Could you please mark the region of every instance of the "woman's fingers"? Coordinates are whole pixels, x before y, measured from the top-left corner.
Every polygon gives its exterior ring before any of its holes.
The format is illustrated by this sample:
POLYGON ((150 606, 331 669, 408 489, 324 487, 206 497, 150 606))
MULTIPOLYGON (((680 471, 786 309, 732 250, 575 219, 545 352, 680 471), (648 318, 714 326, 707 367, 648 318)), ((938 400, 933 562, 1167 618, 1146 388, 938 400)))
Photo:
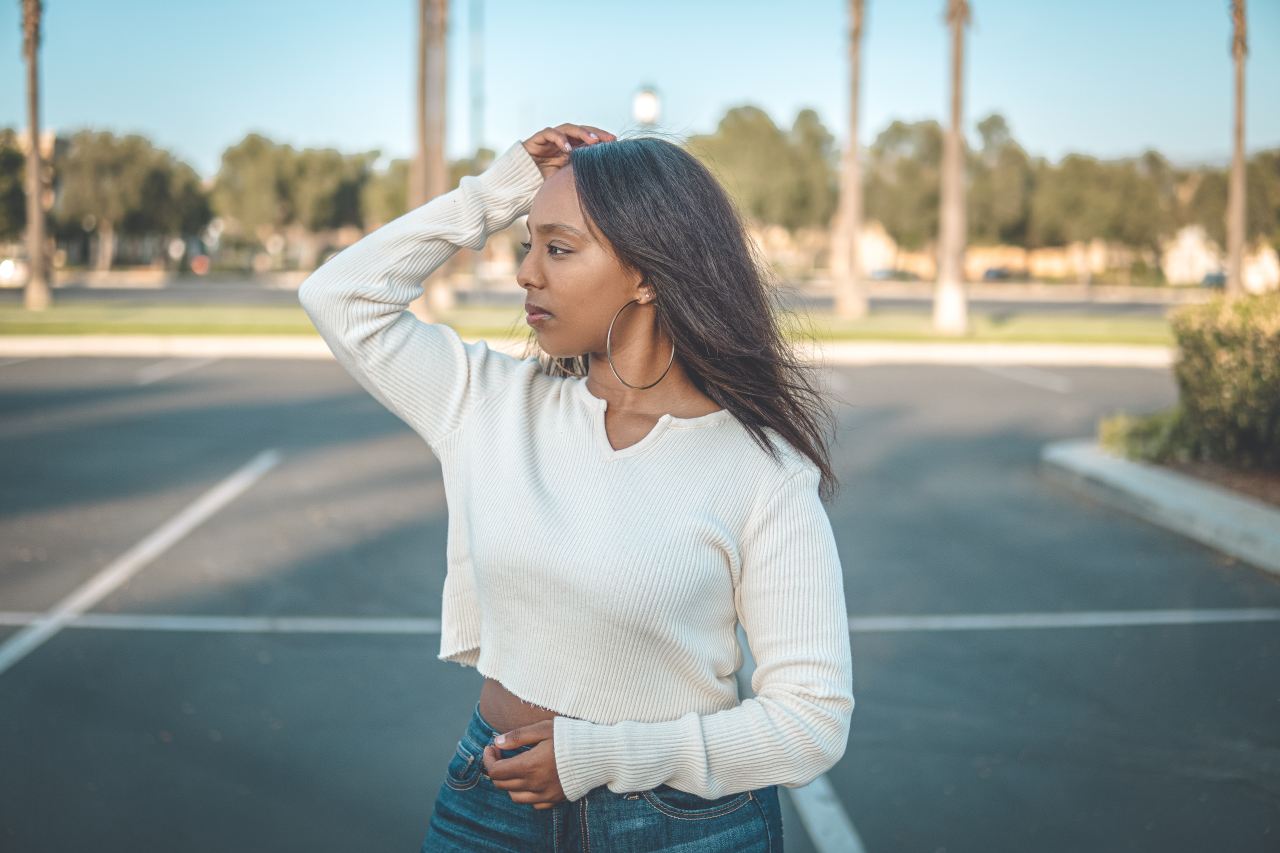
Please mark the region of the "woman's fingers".
POLYGON ((605 141, 616 141, 616 135, 597 127, 570 123, 564 123, 554 128, 550 127, 545 128, 524 141, 525 148, 536 161, 545 178, 569 163, 569 156, 575 145, 579 146, 589 145, 605 141))
POLYGON ((587 131, 589 136, 593 136, 593 141, 616 141, 616 135, 597 127, 585 125, 580 126, 587 131))
POLYGON ((561 125, 557 128, 571 145, 574 139, 585 145, 592 144, 603 141, 616 141, 616 135, 595 126, 567 123, 561 125))

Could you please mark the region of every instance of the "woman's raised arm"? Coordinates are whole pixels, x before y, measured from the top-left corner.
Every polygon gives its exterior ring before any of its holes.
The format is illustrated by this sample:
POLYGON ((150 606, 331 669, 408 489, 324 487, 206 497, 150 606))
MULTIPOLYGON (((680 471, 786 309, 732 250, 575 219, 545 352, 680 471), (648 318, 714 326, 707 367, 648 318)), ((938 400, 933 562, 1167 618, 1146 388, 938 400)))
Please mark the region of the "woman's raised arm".
POLYGON ((490 234, 503 230, 529 209, 545 175, 522 142, 516 141, 480 175, 463 177, 457 187, 394 219, 333 256, 304 280, 298 291, 298 300, 341 365, 377 400, 413 428, 433 449, 458 427, 477 401, 506 380, 518 360, 489 348, 485 342, 464 343, 453 329, 442 323, 424 323, 405 309, 422 291, 422 282, 460 248, 482 249, 490 234))

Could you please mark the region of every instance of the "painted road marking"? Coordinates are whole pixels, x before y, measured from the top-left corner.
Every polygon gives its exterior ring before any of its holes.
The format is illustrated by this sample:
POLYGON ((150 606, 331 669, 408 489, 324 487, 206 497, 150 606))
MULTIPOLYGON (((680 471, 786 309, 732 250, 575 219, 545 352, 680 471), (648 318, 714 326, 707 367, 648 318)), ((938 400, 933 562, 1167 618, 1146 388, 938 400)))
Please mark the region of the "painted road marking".
POLYGON ((242 494, 279 462, 280 454, 272 449, 259 454, 247 464, 204 494, 176 516, 166 522, 51 608, 0 645, 0 675, 19 660, 65 627, 207 519, 242 494))
POLYGON ((137 371, 135 377, 136 384, 140 386, 150 384, 192 370, 196 369, 220 360, 218 357, 197 359, 186 359, 180 358, 170 359, 146 366, 137 371))
MULTIPOLYGON (((274 451, 265 452, 187 510, 48 613, 0 612, 0 624, 29 626, 0 646, 0 672, 62 627, 75 628, 181 632, 435 635, 442 629, 439 618, 222 616, 88 613, 82 612, 131 574, 245 489, 279 460, 274 451)), ((1191 625, 1280 621, 1280 608, 1235 608, 1231 609, 1092 611, 1049 613, 1008 613, 848 617, 851 633, 1044 628, 1083 628, 1161 625, 1191 625)), ((863 843, 825 773, 804 786, 780 789, 791 800, 814 847, 821 853, 836 851, 864 852, 863 843)), ((750 677, 755 666, 741 625, 737 630, 745 661, 738 675, 742 695, 750 695, 750 677)))
POLYGON ((1206 609, 1050 612, 928 615, 909 616, 849 617, 850 631, 857 632, 979 630, 1058 628, 1129 627, 1159 625, 1185 625, 1280 621, 1280 608, 1229 608, 1225 609, 1206 609))
POLYGON ((975 369, 1025 384, 1059 393, 1067 393, 1071 390, 1072 384, 1069 378, 1032 367, 1022 366, 975 365, 975 369))
MULTIPOLYGON (((1280 621, 1280 608, 1229 608, 1196 610, 1151 610, 1003 613, 894 616, 849 616, 850 631, 856 633, 1118 627, 1215 624, 1280 621)), ((186 632, 242 633, 387 634, 432 635, 441 632, 440 619, 427 617, 213 616, 170 614, 82 613, 66 620, 65 628, 186 632)), ((48 614, 40 612, 0 611, 0 625, 29 625, 46 619, 48 614)), ((744 646, 744 657, 750 660, 749 650, 744 646)))
MULTIPOLYGON (((790 799, 810 841, 818 853, 864 853, 863 844, 852 822, 829 781, 824 773, 802 786, 793 788, 779 785, 779 795, 790 799)), ((736 634, 743 658, 743 664, 736 674, 740 697, 745 698, 755 695, 750 683, 756 666, 744 630, 738 623, 736 634)))

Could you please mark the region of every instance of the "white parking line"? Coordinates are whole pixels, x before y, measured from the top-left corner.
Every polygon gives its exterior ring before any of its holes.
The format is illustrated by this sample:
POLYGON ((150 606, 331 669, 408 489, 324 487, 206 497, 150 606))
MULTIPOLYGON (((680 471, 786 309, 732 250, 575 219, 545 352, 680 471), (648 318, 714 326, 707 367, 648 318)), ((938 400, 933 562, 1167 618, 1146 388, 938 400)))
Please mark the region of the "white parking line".
MULTIPOLYGON (((1224 609, 1046 612, 849 617, 850 632, 855 633, 1117 627, 1219 624, 1280 621, 1280 608, 1228 608, 1224 609)), ((185 632, 246 633, 381 634, 430 635, 440 632, 440 619, 427 617, 215 616, 172 614, 82 613, 67 620, 65 628, 185 632)), ((0 625, 26 625, 39 622, 48 615, 40 612, 0 611, 0 625)), ((748 647, 743 643, 745 679, 749 688, 750 669, 754 668, 748 647)))
POLYGON ((1086 628, 1116 626, 1182 625, 1280 621, 1280 608, 1231 608, 1225 609, 1137 610, 963 614, 905 616, 849 617, 850 631, 857 632, 1035 629, 1040 628, 1086 628))
POLYGON ((220 360, 219 358, 211 357, 212 358, 193 359, 175 358, 149 365, 138 370, 136 374, 136 384, 145 385, 195 369, 220 360))
POLYGON ((281 455, 275 450, 268 450, 259 454, 247 464, 207 492, 176 516, 168 521, 64 598, 46 613, 0 644, 0 674, 86 611, 200 524, 249 488, 279 461, 281 455))
MULTIPOLYGON (((819 853, 864 853, 864 846, 852 822, 824 772, 801 787, 778 786, 780 796, 789 797, 812 844, 819 853)), ((752 697, 751 677, 756 667, 744 629, 738 624, 736 633, 743 657, 743 665, 736 674, 740 697, 752 697)))
MULTIPOLYGON (((80 591, 54 609, 59 623, 53 628, 48 614, 24 612, 0 612, 0 625, 29 625, 27 630, 53 632, 63 627, 76 628, 181 632, 434 635, 442 630, 439 618, 219 616, 86 613, 82 611, 124 579, 120 576, 104 582, 112 585, 95 597, 80 591)), ((848 617, 850 632, 895 632, 1045 628, 1090 628, 1115 626, 1190 625, 1280 621, 1280 608, 1234 608, 1228 609, 1041 612, 860 617, 848 617)), ((789 797, 814 848, 822 853, 864 853, 864 844, 825 773, 801 787, 780 789, 782 795, 789 797)), ((751 696, 750 679, 755 666, 743 629, 738 626, 738 636, 745 662, 737 675, 741 696, 751 696)), ((275 452, 268 451, 217 488, 222 489, 238 477, 244 480, 240 492, 277 460, 261 461, 275 452)), ((0 673, 16 658, 9 648, 19 642, 18 657, 47 637, 21 643, 22 631, 0 647, 0 673)), ((134 571, 171 542, 144 558, 135 559, 134 571)), ((127 560, 127 555, 100 574, 99 578, 127 560)), ((129 554, 143 550, 141 545, 129 554)))
POLYGON ((975 365, 975 369, 1025 384, 1059 393, 1068 393, 1072 386, 1071 380, 1062 376, 1032 367, 1023 366, 975 365))
POLYGON ((823 774, 806 785, 798 788, 783 788, 784 792, 790 796, 803 825, 815 849, 823 853, 864 853, 864 845, 827 775, 823 774))
MULTIPOLYGON (((438 618, 332 617, 217 616, 149 614, 84 613, 69 621, 65 627, 117 630, 232 633, 300 633, 365 635, 370 634, 438 634, 442 628, 438 618)), ((39 621, 45 614, 26 612, 0 612, 0 625, 19 625, 39 621)))

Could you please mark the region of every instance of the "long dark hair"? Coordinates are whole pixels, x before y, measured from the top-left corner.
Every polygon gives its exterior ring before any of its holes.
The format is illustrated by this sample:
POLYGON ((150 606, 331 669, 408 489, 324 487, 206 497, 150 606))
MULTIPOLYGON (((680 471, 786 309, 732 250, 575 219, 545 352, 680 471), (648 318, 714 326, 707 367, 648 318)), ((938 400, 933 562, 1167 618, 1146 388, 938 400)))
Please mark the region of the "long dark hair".
MULTIPOLYGON (((811 460, 821 471, 820 498, 828 502, 839 487, 830 462, 826 431, 836 423, 830 405, 784 337, 784 330, 794 337, 802 323, 778 299, 780 287, 762 253, 747 232, 738 209, 709 168, 682 147, 657 136, 637 136, 575 148, 569 156, 581 209, 608 240, 621 263, 640 273, 656 295, 657 323, 676 345, 676 356, 697 388, 736 417, 775 462, 779 455, 763 431, 768 426, 811 460)), ((586 376, 590 356, 554 357, 543 352, 531 332, 528 352, 536 354, 543 371, 551 375, 586 376)))

